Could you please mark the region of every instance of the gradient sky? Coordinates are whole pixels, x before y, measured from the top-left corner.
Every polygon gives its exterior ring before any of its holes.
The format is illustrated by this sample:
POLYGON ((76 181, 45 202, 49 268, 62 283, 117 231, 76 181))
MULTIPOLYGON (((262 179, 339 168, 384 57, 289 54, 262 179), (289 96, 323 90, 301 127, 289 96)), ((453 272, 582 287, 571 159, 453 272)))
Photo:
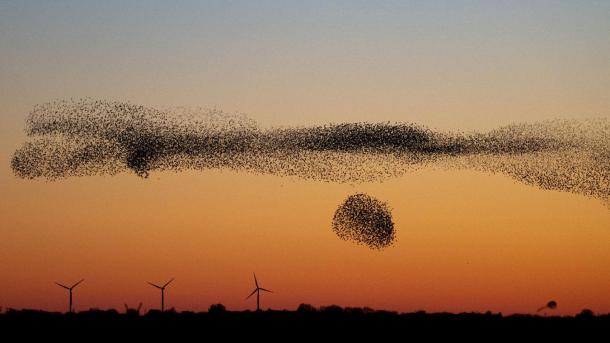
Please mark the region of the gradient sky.
POLYGON ((224 171, 154 173, 146 181, 128 173, 113 177, 70 178, 54 182, 19 180, 10 169, 11 154, 25 141, 24 120, 33 105, 57 99, 91 97, 155 106, 201 106, 248 114, 264 126, 308 125, 350 121, 413 122, 441 130, 484 130, 511 123, 560 118, 610 117, 610 1, 347 1, 343 2, 233 1, 204 2, 108 1, 1 1, 0 6, 0 302, 0 306, 65 310, 68 296, 52 282, 72 283, 82 278, 87 279, 75 292, 76 309, 120 307, 142 301, 147 309, 158 307, 158 291, 145 284, 177 277, 167 292, 166 306, 201 311, 219 301, 231 309, 253 308, 254 302, 243 300, 253 287, 251 271, 256 271, 262 286, 278 292, 261 298, 263 307, 294 308, 300 303, 366 306, 395 310, 531 312, 552 299, 559 303, 557 313, 572 314, 584 308, 610 313, 610 208, 594 198, 525 186, 505 177, 474 172, 424 169, 382 183, 338 184, 224 171), (393 207, 398 239, 393 246, 380 252, 337 239, 330 227, 333 211, 347 195, 365 191, 393 207))

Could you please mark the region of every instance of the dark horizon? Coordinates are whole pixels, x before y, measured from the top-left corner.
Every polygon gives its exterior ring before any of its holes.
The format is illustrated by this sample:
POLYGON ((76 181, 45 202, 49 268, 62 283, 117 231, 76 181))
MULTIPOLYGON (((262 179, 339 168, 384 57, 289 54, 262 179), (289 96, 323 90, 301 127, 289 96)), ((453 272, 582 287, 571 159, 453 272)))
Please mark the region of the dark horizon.
POLYGON ((142 311, 143 302, 136 308, 132 308, 124 304, 124 310, 117 308, 97 308, 93 307, 85 310, 75 311, 71 313, 67 311, 49 311, 41 309, 26 308, 18 309, 0 307, 0 315, 14 313, 31 313, 72 315, 91 312, 108 313, 143 316, 152 314, 155 315, 164 313, 179 314, 189 313, 190 314, 204 314, 266 312, 288 312, 311 313, 337 313, 360 314, 383 313, 395 315, 446 315, 455 316, 467 314, 472 315, 508 317, 540 317, 544 318, 551 317, 572 318, 605 317, 610 316, 610 313, 596 313, 588 308, 584 308, 580 311, 574 314, 558 314, 551 308, 547 309, 546 306, 531 313, 513 313, 506 315, 501 312, 484 311, 484 312, 471 311, 459 312, 454 313, 445 311, 437 312, 430 312, 422 310, 407 312, 371 308, 366 306, 362 307, 340 306, 335 304, 316 306, 310 304, 304 303, 299 304, 294 310, 267 308, 256 309, 256 305, 251 309, 228 309, 221 303, 211 304, 206 311, 195 311, 187 309, 178 311, 173 307, 163 310, 153 306, 149 308, 145 307, 142 311))
POLYGON ((160 334, 169 334, 174 338, 195 336, 203 338, 248 336, 255 332, 267 339, 313 338, 317 341, 323 337, 359 338, 372 337, 379 339, 417 337, 422 334, 428 337, 447 337, 453 339, 460 337, 510 338, 521 339, 526 335, 531 338, 535 335, 547 339, 553 337, 566 338, 565 334, 576 335, 580 338, 605 335, 610 324, 610 314, 596 315, 591 310, 584 310, 574 316, 514 315, 505 316, 500 313, 428 313, 424 311, 405 313, 359 308, 344 308, 334 305, 318 308, 302 303, 296 310, 228 311, 220 304, 214 304, 205 312, 181 312, 152 310, 141 316, 134 309, 123 313, 114 310, 99 310, 93 309, 76 313, 62 313, 31 310, 13 310, 0 314, 0 329, 7 333, 28 334, 28 329, 34 328, 46 338, 71 332, 86 334, 95 332, 104 337, 108 336, 115 340, 117 335, 128 334, 158 338, 160 334))

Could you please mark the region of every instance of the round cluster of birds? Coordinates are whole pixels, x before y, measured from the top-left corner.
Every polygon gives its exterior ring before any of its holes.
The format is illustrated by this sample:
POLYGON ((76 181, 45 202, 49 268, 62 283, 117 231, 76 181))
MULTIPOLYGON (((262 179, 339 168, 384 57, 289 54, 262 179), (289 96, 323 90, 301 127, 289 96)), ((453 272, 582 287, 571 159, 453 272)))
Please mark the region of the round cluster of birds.
POLYGON ((380 201, 366 194, 362 193, 349 196, 336 210, 332 222, 332 228, 339 238, 352 241, 366 246, 372 249, 381 249, 389 246, 393 243, 395 235, 395 231, 390 210, 386 203, 380 201))

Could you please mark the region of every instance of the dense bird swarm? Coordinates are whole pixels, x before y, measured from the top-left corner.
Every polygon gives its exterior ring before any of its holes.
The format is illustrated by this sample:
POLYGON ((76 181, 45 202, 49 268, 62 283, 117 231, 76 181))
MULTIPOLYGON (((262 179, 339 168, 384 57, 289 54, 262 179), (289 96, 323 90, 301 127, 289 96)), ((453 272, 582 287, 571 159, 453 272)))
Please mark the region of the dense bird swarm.
POLYGON ((607 201, 610 196, 610 123, 606 119, 573 121, 562 120, 512 125, 485 133, 437 132, 412 124, 368 123, 333 124, 312 127, 276 128, 262 129, 252 120, 243 115, 225 113, 221 111, 183 108, 162 110, 120 102, 84 99, 52 102, 36 106, 27 119, 26 133, 32 138, 14 153, 11 163, 13 170, 19 177, 56 179, 71 176, 102 174, 115 174, 129 170, 144 178, 152 171, 195 169, 227 169, 336 182, 360 182, 377 181, 402 175, 410 170, 428 165, 440 166, 452 169, 465 168, 507 175, 519 181, 545 189, 551 189, 587 195, 607 201))
POLYGON ((71 176, 114 174, 129 170, 144 178, 152 171, 219 168, 335 182, 360 182, 377 181, 402 175, 410 170, 428 165, 435 165, 452 169, 467 168, 493 173, 502 173, 522 182, 545 189, 561 190, 608 200, 610 193, 610 124, 607 120, 559 121, 512 125, 485 133, 437 132, 412 124, 368 123, 349 123, 307 127, 260 129, 254 121, 243 115, 229 114, 216 110, 186 109, 182 108, 161 110, 127 103, 101 100, 82 99, 52 102, 36 106, 27 119, 27 133, 32 139, 15 152, 11 162, 13 170, 19 177, 56 179, 71 176))
POLYGON ((382 249, 392 244, 395 235, 394 224, 392 220, 391 212, 386 204, 366 194, 356 194, 348 197, 337 209, 333 217, 332 226, 333 230, 341 239, 353 241, 359 244, 363 244, 372 249, 382 249))
POLYGON ((188 109, 184 108, 158 109, 121 102, 87 99, 50 102, 36 106, 27 118, 26 132, 30 139, 12 156, 11 167, 17 176, 30 179, 43 178, 51 180, 73 176, 98 175, 113 175, 127 170, 145 178, 153 171, 170 171, 220 169, 288 176, 331 182, 371 182, 399 176, 423 166, 435 166, 451 169, 470 169, 491 173, 501 173, 521 182, 544 189, 564 191, 594 197, 607 203, 610 198, 610 123, 607 119, 589 120, 559 120, 528 124, 517 124, 482 133, 438 132, 413 124, 371 123, 352 123, 332 124, 310 127, 260 128, 255 121, 241 114, 228 114, 218 110, 188 109))

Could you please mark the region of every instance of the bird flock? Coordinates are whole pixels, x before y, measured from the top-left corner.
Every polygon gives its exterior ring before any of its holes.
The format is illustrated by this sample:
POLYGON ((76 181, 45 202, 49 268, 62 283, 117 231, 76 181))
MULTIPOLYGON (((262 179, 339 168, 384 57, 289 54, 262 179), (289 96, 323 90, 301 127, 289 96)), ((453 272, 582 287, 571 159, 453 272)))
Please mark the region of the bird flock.
POLYGON ((353 241, 359 244, 363 244, 372 249, 382 249, 392 244, 395 235, 391 212, 387 204, 376 199, 366 194, 362 193, 349 196, 337 209, 333 217, 332 226, 333 230, 341 239, 353 241))
MULTIPOLYGON (((540 188, 580 194, 610 203, 610 122, 606 119, 578 120, 556 120, 534 123, 510 125, 486 132, 439 132, 419 125, 406 123, 339 123, 307 127, 262 128, 252 119, 244 115, 196 108, 175 108, 159 109, 124 102, 88 99, 60 100, 36 105, 27 118, 26 133, 29 139, 12 156, 11 167, 15 175, 22 178, 55 180, 73 176, 112 175, 128 171, 146 179, 151 172, 219 169, 293 177, 326 182, 351 183, 375 182, 401 176, 418 168, 433 166, 451 170, 466 169, 506 175, 520 182, 540 188)), ((381 203, 364 195, 356 195, 348 198, 337 210, 332 226, 338 236, 375 248, 387 247, 394 237, 394 229, 389 210, 381 203)))

